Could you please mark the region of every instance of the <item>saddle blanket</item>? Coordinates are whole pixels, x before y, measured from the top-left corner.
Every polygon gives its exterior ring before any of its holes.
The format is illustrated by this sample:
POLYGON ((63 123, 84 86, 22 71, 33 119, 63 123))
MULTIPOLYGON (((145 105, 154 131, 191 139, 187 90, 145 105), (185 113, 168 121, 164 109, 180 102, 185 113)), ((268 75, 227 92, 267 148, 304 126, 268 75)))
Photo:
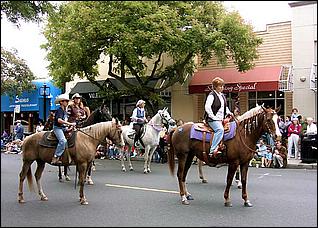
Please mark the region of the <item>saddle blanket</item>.
MULTIPOLYGON (((54 140, 48 139, 48 135, 52 133, 49 131, 45 133, 44 134, 39 142, 38 141, 39 145, 40 145, 44 147, 55 148, 57 147, 58 141, 56 138, 56 136, 54 140)), ((70 148, 74 146, 75 145, 76 135, 77 135, 76 132, 72 132, 71 137, 69 138, 67 138, 68 148, 70 148)))
MULTIPOLYGON (((235 121, 231 121, 233 122, 230 122, 230 129, 228 133, 225 133, 223 138, 225 142, 226 141, 232 139, 235 135, 236 130, 236 126, 237 126, 235 121)), ((192 139, 196 139, 202 141, 203 139, 203 132, 196 129, 195 128, 196 124, 193 124, 191 128, 190 134, 190 138, 192 139)), ((206 133, 206 142, 209 143, 211 138, 211 133, 207 132, 206 133)))

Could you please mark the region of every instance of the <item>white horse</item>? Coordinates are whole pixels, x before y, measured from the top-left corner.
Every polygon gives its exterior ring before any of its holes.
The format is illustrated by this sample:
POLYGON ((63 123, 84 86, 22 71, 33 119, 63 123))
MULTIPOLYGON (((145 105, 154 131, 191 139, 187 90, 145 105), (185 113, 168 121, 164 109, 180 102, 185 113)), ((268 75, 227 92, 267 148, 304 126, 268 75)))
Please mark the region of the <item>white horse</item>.
MULTIPOLYGON (((159 110, 155 116, 144 126, 144 131, 141 136, 142 141, 145 146, 144 163, 144 173, 151 173, 150 165, 152 158, 153 154, 155 150, 159 144, 160 137, 159 133, 163 130, 163 126, 166 126, 167 130, 169 127, 167 126, 175 125, 175 121, 171 117, 169 113, 165 107, 163 110, 159 110)), ((129 168, 132 172, 133 168, 130 158, 131 149, 134 143, 135 130, 130 125, 122 126, 122 133, 125 144, 128 146, 128 150, 124 151, 122 148, 120 151, 120 155, 122 171, 126 171, 124 160, 124 156, 126 153, 126 157, 129 164, 129 168)))

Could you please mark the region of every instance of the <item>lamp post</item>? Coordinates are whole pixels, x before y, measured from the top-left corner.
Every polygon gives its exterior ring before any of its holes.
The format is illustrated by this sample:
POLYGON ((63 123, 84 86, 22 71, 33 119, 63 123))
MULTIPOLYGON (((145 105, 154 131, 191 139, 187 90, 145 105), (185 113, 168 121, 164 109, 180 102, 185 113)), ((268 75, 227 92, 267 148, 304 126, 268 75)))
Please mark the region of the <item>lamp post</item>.
POLYGON ((46 119, 46 97, 50 95, 50 87, 45 84, 47 83, 44 83, 43 86, 40 87, 40 91, 39 91, 41 96, 43 96, 44 106, 43 120, 45 123, 46 119))

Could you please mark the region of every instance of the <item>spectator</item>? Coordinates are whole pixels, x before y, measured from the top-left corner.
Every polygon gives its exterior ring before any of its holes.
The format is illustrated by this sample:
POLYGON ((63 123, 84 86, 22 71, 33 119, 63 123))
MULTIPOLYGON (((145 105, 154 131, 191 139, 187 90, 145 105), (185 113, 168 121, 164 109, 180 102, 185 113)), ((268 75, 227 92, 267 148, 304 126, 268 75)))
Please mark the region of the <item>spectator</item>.
POLYGON ((299 142, 299 138, 301 131, 301 126, 299 123, 299 122, 298 118, 293 118, 292 120, 292 124, 289 125, 288 130, 288 159, 291 158, 292 154, 292 149, 294 145, 295 153, 295 159, 298 159, 298 154, 299 150, 298 146, 299 142))
POLYGON ((283 146, 281 141, 279 140, 277 140, 273 155, 273 164, 274 168, 282 168, 287 166, 287 151, 286 147, 283 146))
POLYGON ((307 122, 303 120, 303 119, 302 115, 298 115, 298 117, 297 117, 299 121, 299 123, 301 126, 301 130, 300 137, 302 138, 303 137, 307 127, 307 122))
POLYGON ((23 139, 24 133, 24 129, 21 123, 21 120, 17 120, 16 123, 17 123, 14 130, 15 136, 16 141, 18 139, 22 141, 23 139))
POLYGON ((81 108, 85 111, 86 115, 86 119, 87 118, 90 116, 91 112, 89 107, 88 107, 86 99, 82 98, 81 102, 80 103, 80 108, 81 108))
POLYGON ((41 121, 39 121, 38 125, 36 127, 36 132, 40 132, 44 130, 44 127, 41 121))
POLYGON ((260 139, 259 141, 259 145, 257 150, 256 151, 259 159, 260 157, 261 159, 261 167, 265 167, 266 157, 267 152, 268 154, 268 150, 266 145, 263 139, 260 139))
POLYGON ((298 113, 298 109, 297 108, 293 108, 292 111, 291 116, 291 120, 295 118, 298 118, 299 114, 298 113))
POLYGON ((269 168, 271 167, 273 159, 273 155, 272 150, 267 150, 265 161, 265 166, 269 168))
POLYGON ((184 121, 181 119, 180 118, 177 122, 177 127, 178 127, 184 124, 184 121))
POLYGON ((2 134, 1 138, 8 138, 9 136, 6 130, 4 130, 2 134))
POLYGON ((307 117, 307 125, 305 133, 307 136, 310 135, 316 135, 317 133, 317 125, 313 122, 313 118, 311 117, 307 117))
POLYGON ((21 150, 22 142, 20 139, 17 139, 13 141, 6 144, 5 147, 6 145, 6 150, 5 154, 11 153, 12 154, 21 154, 21 150))

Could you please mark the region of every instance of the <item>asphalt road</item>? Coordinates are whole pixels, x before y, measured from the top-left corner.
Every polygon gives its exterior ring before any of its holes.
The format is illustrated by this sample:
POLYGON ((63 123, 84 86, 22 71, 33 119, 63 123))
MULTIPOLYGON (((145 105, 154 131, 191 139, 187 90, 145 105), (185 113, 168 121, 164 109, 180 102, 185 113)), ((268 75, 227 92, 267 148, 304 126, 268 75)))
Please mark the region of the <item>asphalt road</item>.
MULTIPOLYGON (((18 177, 22 163, 20 155, 5 154, 1 153, 1 227, 8 227, 71 227, 99 227, 147 227, 202 227, 212 226, 269 227, 317 227, 317 170, 297 169, 281 169, 257 168, 253 167, 249 169, 248 184, 249 197, 254 206, 250 208, 244 208, 240 190, 233 184, 231 192, 233 207, 229 208, 223 206, 223 194, 225 186, 227 167, 215 168, 204 166, 203 170, 209 182, 205 184, 201 183, 198 177, 197 166, 193 165, 188 173, 187 187, 194 197, 189 206, 181 205, 178 190, 177 178, 169 174, 167 164, 152 163, 152 173, 143 175, 143 161, 133 161, 135 171, 122 172, 119 160, 96 160, 97 169, 93 174, 94 186, 85 185, 84 191, 88 200, 89 204, 84 206, 79 204, 79 188, 74 189, 74 177, 75 167, 70 168, 72 181, 60 183, 57 177, 57 167, 46 165, 42 179, 44 191, 49 198, 47 202, 40 201, 37 193, 30 193, 25 182, 24 187, 25 204, 17 203, 18 177)), ((35 162, 32 166, 32 173, 35 173, 35 162)))

